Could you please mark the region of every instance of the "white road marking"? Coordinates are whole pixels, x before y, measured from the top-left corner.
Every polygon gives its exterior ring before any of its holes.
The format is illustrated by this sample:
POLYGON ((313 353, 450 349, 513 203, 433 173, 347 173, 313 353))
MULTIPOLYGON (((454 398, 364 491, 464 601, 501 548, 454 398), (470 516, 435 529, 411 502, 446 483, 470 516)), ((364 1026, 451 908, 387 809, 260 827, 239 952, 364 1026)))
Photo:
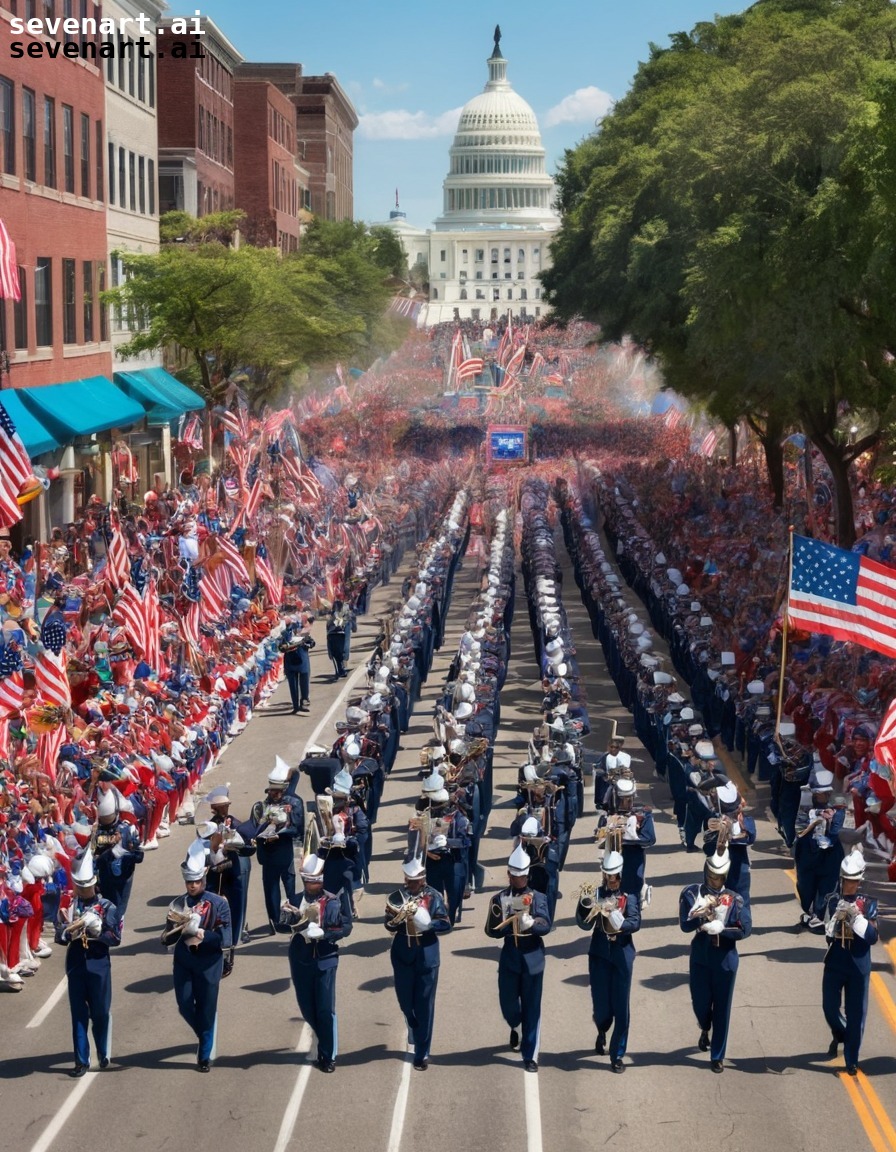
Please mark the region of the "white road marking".
POLYGON ((367 663, 365 659, 354 671, 346 681, 341 691, 317 726, 306 744, 304 755, 307 756, 309 747, 316 744, 321 734, 326 728, 334 714, 342 705, 347 696, 361 677, 366 675, 367 663))
POLYGON ((26 1026, 26 1028, 30 1029, 39 1027, 46 1019, 62 998, 66 991, 67 987, 67 977, 63 977, 49 996, 44 1004, 26 1026))
POLYGON ((525 1098, 525 1109, 527 1132, 527 1152, 542 1152, 542 1129, 538 1075, 524 1072, 523 1074, 525 1098))
POLYGON ((76 1083, 68 1098, 56 1114, 37 1142, 32 1147, 31 1152, 47 1152, 68 1121, 83 1096, 91 1086, 96 1077, 96 1073, 90 1072, 76 1083))
POLYGON ((413 1057, 410 1049, 406 1054, 402 1069, 401 1078, 394 1106, 387 1152, 399 1152, 406 1114, 413 1057))
MULTIPOLYGON (((300 1067, 280 1128, 274 1152, 285 1152, 291 1141, 301 1105, 310 1075, 312 1064, 310 1059, 300 1067)), ((295 1050, 297 1054, 310 1053, 312 1039, 312 1030, 306 1022, 303 1027, 295 1050)))

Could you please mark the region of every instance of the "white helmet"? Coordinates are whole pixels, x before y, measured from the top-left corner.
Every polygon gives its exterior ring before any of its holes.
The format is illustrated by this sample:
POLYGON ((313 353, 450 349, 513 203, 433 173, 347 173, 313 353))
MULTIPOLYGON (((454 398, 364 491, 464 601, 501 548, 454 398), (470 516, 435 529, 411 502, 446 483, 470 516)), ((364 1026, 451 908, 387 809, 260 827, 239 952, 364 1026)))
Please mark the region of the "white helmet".
POLYGON ((730 856, 727 849, 720 854, 716 853, 707 858, 705 866, 707 871, 712 875, 726 877, 730 868, 730 856))
POLYGON ((620 875, 623 868, 623 855, 619 852, 611 851, 604 854, 601 866, 604 875, 620 875))
POLYGON ((840 871, 840 879, 859 880, 864 879, 865 867, 865 862, 863 854, 857 847, 848 853, 841 862, 840 871))

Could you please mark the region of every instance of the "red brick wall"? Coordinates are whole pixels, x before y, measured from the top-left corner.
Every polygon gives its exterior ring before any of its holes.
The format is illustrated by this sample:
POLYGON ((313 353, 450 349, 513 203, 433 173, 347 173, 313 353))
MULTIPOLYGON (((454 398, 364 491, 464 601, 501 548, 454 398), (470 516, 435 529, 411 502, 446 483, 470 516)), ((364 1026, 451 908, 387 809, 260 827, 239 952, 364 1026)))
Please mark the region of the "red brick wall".
MULTIPOLYGON (((235 133, 235 166, 236 206, 247 213, 246 231, 250 242, 276 244, 280 233, 292 238, 296 247, 299 235, 298 218, 289 211, 291 204, 287 200, 287 210, 277 209, 273 175, 275 162, 283 168, 290 186, 296 181, 294 165, 295 133, 294 108, 290 99, 270 83, 263 80, 236 77, 234 93, 235 133), (291 148, 271 136, 271 110, 279 114, 285 123, 291 148)), ((300 207, 299 193, 296 187, 296 208, 300 207)))
MULTIPOLYGON (((5 323, 6 346, 12 359, 11 374, 2 378, 2 387, 25 387, 45 385, 92 375, 112 375, 111 344, 100 344, 99 305, 94 301, 94 342, 85 344, 83 320, 83 261, 93 263, 93 290, 98 288, 98 268, 106 268, 106 173, 103 76, 96 66, 79 60, 13 59, 6 52, 0 60, 0 74, 14 83, 15 174, 0 174, 0 214, 17 249, 17 263, 24 268, 24 284, 27 303, 28 349, 15 351, 12 301, 0 301, 5 323), (37 257, 52 259, 53 344, 36 351, 34 313, 34 274, 37 257), (25 181, 22 112, 22 86, 36 92, 36 183, 25 181), (76 343, 63 345, 62 259, 76 260, 75 301, 76 343), (44 95, 55 99, 56 151, 56 189, 44 186, 44 144, 43 135, 44 95), (65 191, 62 105, 70 105, 74 112, 74 194, 65 191), (80 146, 82 112, 90 117, 89 198, 81 197, 80 146), (97 189, 97 122, 101 125, 102 187, 97 189)), ((0 43, 8 44, 11 37, 8 22, 0 16, 0 43)), ((29 43, 28 34, 14 38, 29 43)))

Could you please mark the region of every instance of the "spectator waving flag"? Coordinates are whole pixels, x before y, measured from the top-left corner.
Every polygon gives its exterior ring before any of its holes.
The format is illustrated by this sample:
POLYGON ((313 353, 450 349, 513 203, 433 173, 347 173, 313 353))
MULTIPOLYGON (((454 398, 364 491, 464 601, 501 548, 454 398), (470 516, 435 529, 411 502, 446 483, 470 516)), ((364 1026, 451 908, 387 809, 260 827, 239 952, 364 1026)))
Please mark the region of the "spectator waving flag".
POLYGON ((33 475, 30 461, 26 449, 2 403, 0 403, 0 527, 8 527, 18 522, 22 517, 22 512, 17 500, 19 494, 33 475))
POLYGON ((861 555, 816 540, 794 535, 792 539, 791 575, 788 602, 788 620, 791 626, 852 642, 896 658, 896 572, 861 555))

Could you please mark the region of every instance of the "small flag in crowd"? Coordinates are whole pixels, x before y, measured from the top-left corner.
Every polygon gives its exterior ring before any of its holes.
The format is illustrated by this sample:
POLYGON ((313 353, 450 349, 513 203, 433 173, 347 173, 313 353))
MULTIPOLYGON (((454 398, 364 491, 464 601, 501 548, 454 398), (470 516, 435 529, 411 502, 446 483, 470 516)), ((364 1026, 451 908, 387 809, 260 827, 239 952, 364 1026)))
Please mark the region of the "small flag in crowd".
POLYGON ((462 361, 457 368, 456 379, 460 382, 478 377, 482 372, 484 368, 484 362, 482 358, 472 357, 462 361))
POLYGON ((41 641, 44 646, 58 656, 65 644, 67 632, 67 628, 62 613, 54 610, 45 616, 41 630, 41 641))
POLYGON ((793 535, 791 574, 788 602, 788 620, 791 626, 852 642, 896 658, 896 573, 883 565, 860 555, 816 540, 793 535))
POLYGON ((887 710, 878 733, 874 748, 874 759, 880 763, 886 765, 892 770, 896 770, 896 698, 887 710))
POLYGON ((4 406, 0 402, 0 527, 8 527, 18 522, 22 517, 22 512, 17 500, 19 494, 33 475, 30 461, 26 450, 4 406))
POLYGON ((16 248, 2 220, 0 220, 0 298, 17 301, 21 300, 21 293, 16 248))
POLYGON ((21 653, 13 644, 7 643, 0 652, 0 717, 8 717, 19 712, 23 703, 24 693, 24 680, 21 653))
POLYGON ((35 679, 39 696, 44 703, 66 708, 71 706, 71 695, 64 657, 55 654, 45 649, 34 656, 35 679))

